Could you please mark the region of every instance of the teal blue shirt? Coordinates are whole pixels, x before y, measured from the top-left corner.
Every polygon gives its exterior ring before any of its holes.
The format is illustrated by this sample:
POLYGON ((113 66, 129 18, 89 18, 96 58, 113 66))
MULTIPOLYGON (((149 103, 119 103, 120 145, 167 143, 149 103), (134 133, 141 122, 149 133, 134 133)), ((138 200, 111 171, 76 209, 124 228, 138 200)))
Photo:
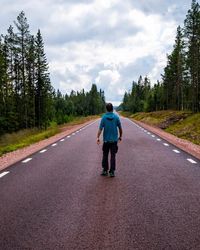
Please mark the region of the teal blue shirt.
POLYGON ((118 128, 121 128, 121 123, 118 115, 117 115, 112 112, 106 112, 108 113, 104 114, 101 120, 100 124, 99 129, 103 130, 103 141, 106 142, 117 142, 118 140, 118 128))

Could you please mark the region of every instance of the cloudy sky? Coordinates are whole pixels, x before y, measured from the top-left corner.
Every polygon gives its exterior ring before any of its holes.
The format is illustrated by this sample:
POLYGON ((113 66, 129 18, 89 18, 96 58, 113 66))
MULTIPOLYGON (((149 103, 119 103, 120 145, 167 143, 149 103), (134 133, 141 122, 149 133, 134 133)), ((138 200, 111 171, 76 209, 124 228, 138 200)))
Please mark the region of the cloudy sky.
POLYGON ((139 75, 148 76, 152 83, 159 79, 166 62, 166 54, 172 50, 177 26, 182 25, 188 10, 191 4, 191 0, 28 0, 0 0, 0 33, 5 34, 8 27, 14 21, 21 10, 24 10, 30 26, 31 33, 36 34, 38 27, 41 30, 45 44, 45 51, 48 59, 51 78, 52 83, 55 88, 59 88, 63 93, 69 93, 73 90, 90 89, 92 83, 96 83, 98 87, 105 91, 107 101, 111 101, 115 104, 121 102, 125 90, 130 90, 132 81, 138 79, 139 75))

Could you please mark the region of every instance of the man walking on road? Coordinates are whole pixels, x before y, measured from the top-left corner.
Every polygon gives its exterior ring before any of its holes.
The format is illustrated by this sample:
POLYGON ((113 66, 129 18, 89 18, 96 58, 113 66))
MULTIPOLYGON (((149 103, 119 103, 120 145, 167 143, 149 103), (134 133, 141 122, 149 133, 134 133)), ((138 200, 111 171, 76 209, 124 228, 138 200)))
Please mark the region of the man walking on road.
POLYGON ((100 144, 100 140, 99 138, 101 134, 101 133, 103 129, 103 153, 102 166, 103 170, 101 175, 106 176, 108 175, 109 164, 108 163, 108 159, 109 151, 111 155, 110 162, 110 169, 109 171, 110 177, 114 177, 115 175, 116 161, 115 157, 118 150, 118 147, 117 142, 122 140, 122 129, 120 120, 118 115, 114 114, 113 111, 113 105, 109 102, 106 106, 107 113, 103 115, 103 116, 100 123, 99 129, 97 135, 97 142, 98 146, 100 144), (119 138, 118 135, 118 129, 119 131, 119 138))

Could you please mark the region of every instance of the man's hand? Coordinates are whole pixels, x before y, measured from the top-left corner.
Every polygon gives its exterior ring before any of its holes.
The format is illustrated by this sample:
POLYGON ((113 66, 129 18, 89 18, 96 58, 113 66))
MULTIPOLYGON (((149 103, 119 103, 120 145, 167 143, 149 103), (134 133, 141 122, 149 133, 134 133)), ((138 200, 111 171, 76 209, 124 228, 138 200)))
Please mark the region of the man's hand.
POLYGON ((100 143, 100 139, 99 138, 101 134, 102 130, 102 129, 99 128, 97 135, 97 142, 98 146, 100 143))
POLYGON ((119 143, 120 142, 122 141, 122 137, 120 136, 118 139, 119 143))

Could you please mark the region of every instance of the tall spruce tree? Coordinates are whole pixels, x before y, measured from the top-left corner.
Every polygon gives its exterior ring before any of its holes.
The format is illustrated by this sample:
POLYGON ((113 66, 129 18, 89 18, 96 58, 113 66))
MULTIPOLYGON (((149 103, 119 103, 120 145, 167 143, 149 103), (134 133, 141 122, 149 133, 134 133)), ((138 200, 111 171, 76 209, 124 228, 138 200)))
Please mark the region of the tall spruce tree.
POLYGON ((41 128, 44 127, 46 128, 48 124, 49 109, 48 105, 50 104, 50 99, 52 92, 52 88, 50 82, 49 74, 48 69, 48 65, 46 57, 44 50, 44 45, 40 30, 38 30, 35 41, 36 58, 35 71, 35 97, 36 117, 36 125, 41 128))
POLYGON ((36 80, 35 71, 36 59, 35 44, 35 40, 34 36, 30 36, 29 44, 28 45, 26 57, 27 63, 26 62, 27 81, 27 96, 28 114, 28 123, 29 127, 35 127, 36 123, 35 104, 35 84, 36 80))
POLYGON ((17 21, 14 22, 17 29, 15 45, 16 47, 18 58, 18 62, 17 60, 18 66, 18 78, 20 84, 21 100, 21 126, 27 128, 28 128, 28 108, 29 110, 28 103, 28 94, 27 75, 26 68, 27 60, 26 56, 28 52, 28 45, 30 40, 30 36, 29 25, 27 22, 24 11, 22 11, 17 18, 17 21))
POLYGON ((192 109, 195 113, 200 111, 200 64, 199 60, 200 56, 200 8, 199 3, 195 1, 197 0, 192 0, 191 8, 188 12, 185 21, 185 35, 187 43, 188 48, 187 55, 187 64, 190 74, 191 81, 190 96, 192 105, 192 109))
POLYGON ((4 46, 1 39, 0 40, 0 135, 4 133, 5 133, 6 130, 8 125, 8 120, 6 114, 6 107, 7 103, 5 90, 6 88, 6 83, 8 79, 7 72, 6 61, 4 51, 4 46))
POLYGON ((165 105, 166 109, 174 109, 183 110, 184 108, 184 84, 185 80, 184 78, 185 66, 185 62, 184 45, 182 32, 180 26, 177 29, 177 33, 174 48, 172 52, 168 57, 168 61, 167 65, 164 70, 163 81, 164 88, 165 92, 165 105))

